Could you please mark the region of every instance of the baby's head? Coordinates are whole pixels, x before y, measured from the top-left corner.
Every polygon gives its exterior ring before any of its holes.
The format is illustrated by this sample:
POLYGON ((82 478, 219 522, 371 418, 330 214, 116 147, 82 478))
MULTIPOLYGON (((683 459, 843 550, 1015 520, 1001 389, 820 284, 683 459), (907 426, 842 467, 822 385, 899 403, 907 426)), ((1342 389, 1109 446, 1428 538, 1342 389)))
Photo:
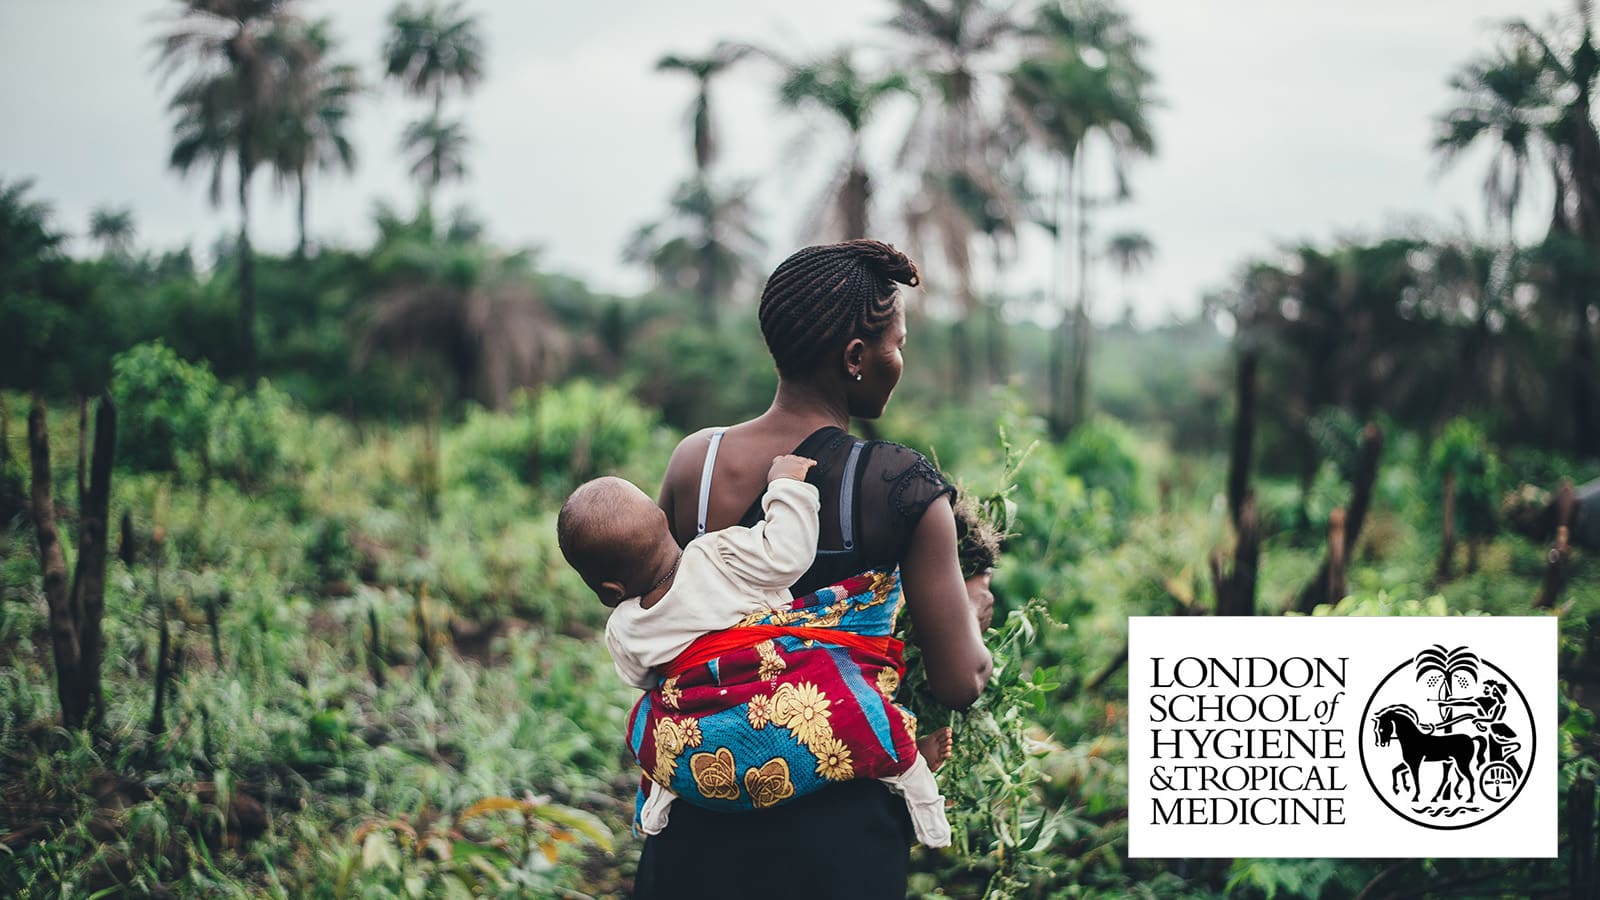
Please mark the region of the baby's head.
POLYGON ((614 607, 627 598, 641 595, 650 589, 664 570, 662 563, 670 566, 678 552, 663 511, 640 489, 624 479, 606 476, 582 484, 568 497, 559 514, 557 525, 559 547, 566 559, 607 607, 614 607))

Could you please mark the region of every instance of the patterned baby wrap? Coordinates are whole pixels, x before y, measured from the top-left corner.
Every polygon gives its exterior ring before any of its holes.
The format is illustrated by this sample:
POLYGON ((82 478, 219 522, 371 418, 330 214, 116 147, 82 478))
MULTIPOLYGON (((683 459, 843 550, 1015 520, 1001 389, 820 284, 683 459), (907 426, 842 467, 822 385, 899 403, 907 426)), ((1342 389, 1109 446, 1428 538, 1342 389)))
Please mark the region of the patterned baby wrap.
POLYGON ((915 718, 892 700, 903 674, 899 642, 891 637, 901 602, 900 574, 895 570, 870 570, 797 599, 787 609, 754 613, 732 629, 702 637, 669 668, 659 687, 642 695, 628 718, 629 745, 644 774, 636 810, 642 807, 646 778, 667 787, 691 804, 722 811, 761 809, 778 805, 836 782, 901 774, 915 761, 915 718), (732 647, 704 661, 707 640, 711 647, 732 647))

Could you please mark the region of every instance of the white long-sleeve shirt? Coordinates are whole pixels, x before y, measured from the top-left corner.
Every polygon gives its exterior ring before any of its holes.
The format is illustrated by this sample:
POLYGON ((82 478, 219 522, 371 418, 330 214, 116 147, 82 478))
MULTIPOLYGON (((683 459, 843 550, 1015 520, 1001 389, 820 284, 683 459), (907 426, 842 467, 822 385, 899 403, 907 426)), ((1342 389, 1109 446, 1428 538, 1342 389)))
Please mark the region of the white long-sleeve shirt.
POLYGON ((770 483, 762 501, 764 520, 751 527, 734 526, 701 535, 685 546, 672 587, 650 608, 643 608, 638 597, 626 599, 614 609, 606 625, 606 642, 619 675, 632 686, 648 690, 657 684, 655 669, 673 660, 701 635, 731 627, 752 612, 786 608, 794 599, 789 589, 813 563, 818 539, 820 499, 816 486, 791 478, 779 478, 770 483))

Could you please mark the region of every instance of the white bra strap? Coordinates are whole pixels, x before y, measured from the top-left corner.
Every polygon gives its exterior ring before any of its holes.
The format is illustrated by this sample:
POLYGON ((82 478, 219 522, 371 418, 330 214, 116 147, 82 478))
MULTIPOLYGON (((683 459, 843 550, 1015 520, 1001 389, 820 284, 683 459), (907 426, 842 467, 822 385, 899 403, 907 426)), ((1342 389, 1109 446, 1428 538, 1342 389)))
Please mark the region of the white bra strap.
POLYGON ((703 535, 706 531, 706 521, 710 489, 715 461, 719 445, 725 429, 718 428, 713 430, 703 466, 699 492, 696 536, 703 535))

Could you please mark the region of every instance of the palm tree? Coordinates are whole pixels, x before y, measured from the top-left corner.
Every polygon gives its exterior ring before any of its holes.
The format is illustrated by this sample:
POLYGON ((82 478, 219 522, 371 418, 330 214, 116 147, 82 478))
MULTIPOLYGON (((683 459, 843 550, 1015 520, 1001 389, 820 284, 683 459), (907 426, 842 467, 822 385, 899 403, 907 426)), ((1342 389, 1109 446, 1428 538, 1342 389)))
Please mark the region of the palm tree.
MULTIPOLYGON (((920 94, 934 99, 920 108, 901 148, 899 165, 920 175, 921 186, 905 212, 915 253, 930 232, 954 274, 956 296, 962 317, 970 317, 978 307, 970 244, 979 227, 961 193, 1006 198, 1013 187, 997 175, 1004 166, 997 164, 1012 148, 999 138, 999 113, 985 107, 981 99, 993 93, 992 75, 1017 31, 1009 6, 981 0, 896 0, 896 10, 887 25, 910 39, 913 48, 903 67, 928 88, 920 94)), ((955 389, 964 391, 971 382, 965 330, 953 328, 955 389)), ((997 205, 1008 210, 1016 205, 1008 200, 997 205)))
POLYGON ((1429 680, 1430 686, 1439 683, 1439 700, 1453 699, 1455 686, 1465 687, 1469 678, 1475 682, 1478 677, 1478 657, 1464 646, 1448 650, 1441 645, 1433 645, 1417 654, 1414 663, 1416 680, 1422 680, 1424 675, 1432 673, 1434 677, 1429 680))
POLYGON ((222 168, 228 156, 236 160, 238 200, 241 218, 239 236, 240 336, 244 373, 253 379, 256 370, 254 258, 249 236, 249 184, 264 157, 264 130, 275 119, 271 104, 281 95, 288 73, 308 62, 298 46, 292 58, 282 56, 287 48, 267 35, 294 22, 295 0, 181 0, 170 31, 157 40, 160 55, 157 65, 169 77, 187 68, 188 74, 168 105, 179 117, 170 165, 184 174, 199 162, 211 164, 210 196, 214 205, 220 205, 222 168))
POLYGON ((1142 59, 1145 43, 1125 14, 1104 0, 1074 0, 1068 4, 1044 6, 1027 32, 1034 51, 1010 74, 1010 97, 1025 130, 1059 160, 1053 229, 1059 259, 1067 229, 1064 213, 1075 205, 1078 286, 1076 310, 1070 318, 1064 315, 1054 353, 1060 356, 1073 346, 1070 386, 1064 358, 1053 361, 1051 430, 1060 437, 1086 416, 1090 319, 1088 313, 1089 212, 1091 207, 1083 156, 1091 138, 1099 138, 1109 149, 1115 180, 1114 199, 1129 196, 1127 166, 1131 160, 1155 153, 1155 138, 1146 113, 1156 104, 1150 93, 1154 78, 1142 59))
POLYGON ((1155 246, 1148 236, 1141 232, 1133 231, 1124 231, 1112 235, 1106 242, 1105 253, 1115 266, 1123 280, 1125 297, 1123 301, 1131 306, 1131 301, 1127 296, 1127 280, 1134 274, 1143 270, 1153 257, 1155 252, 1155 246))
POLYGON ((431 206, 432 193, 447 179, 463 179, 466 173, 465 152, 468 142, 463 124, 457 121, 446 121, 431 116, 407 125, 401 144, 414 155, 410 173, 423 184, 427 204, 431 206))
POLYGON ((1572 21, 1554 20, 1543 32, 1522 20, 1507 22, 1505 33, 1521 51, 1530 52, 1539 60, 1549 84, 1548 97, 1556 114, 1545 130, 1557 158, 1552 169, 1557 179, 1558 194, 1552 229, 1573 232, 1600 245, 1600 133, 1594 116, 1594 105, 1600 82, 1600 48, 1595 41, 1594 12, 1592 0, 1577 0, 1572 21))
POLYGON ((304 258, 307 245, 307 215, 310 169, 327 170, 341 168, 347 173, 354 171, 355 151, 345 131, 351 114, 350 102, 364 90, 357 68, 349 63, 334 63, 329 60, 334 44, 327 19, 305 25, 294 23, 272 37, 290 47, 303 47, 312 62, 292 72, 279 108, 279 119, 268 132, 273 146, 272 160, 281 186, 292 179, 297 193, 297 258, 304 258))
POLYGON ((446 91, 453 86, 466 93, 483 79, 484 46, 477 19, 465 12, 460 1, 445 5, 435 2, 417 8, 403 2, 389 15, 390 32, 383 49, 385 74, 399 81, 410 95, 432 97, 432 114, 408 126, 402 138, 402 147, 417 156, 411 172, 424 183, 424 203, 431 205, 434 191, 446 179, 465 176, 464 151, 468 140, 462 123, 444 118, 443 104, 446 91))
POLYGON ((672 201, 672 215, 663 221, 644 225, 631 238, 623 253, 627 262, 647 264, 655 273, 659 284, 664 288, 693 291, 703 299, 702 315, 709 325, 716 322, 715 298, 725 289, 754 274, 754 262, 764 250, 764 243, 754 229, 748 197, 754 184, 742 182, 724 191, 715 189, 702 180, 693 177, 681 183, 672 201))
POLYGON ((697 89, 688 111, 695 168, 693 179, 679 186, 672 201, 673 215, 695 225, 694 233, 662 239, 657 233, 671 227, 663 223, 642 225, 625 250, 626 261, 649 263, 663 284, 691 284, 700 298, 703 320, 714 327, 719 300, 745 266, 738 243, 760 245, 749 226, 747 203, 748 186, 735 187, 723 198, 710 183, 710 168, 717 155, 718 146, 710 96, 711 81, 756 50, 752 46, 721 41, 707 55, 696 57, 670 53, 656 62, 656 71, 682 71, 696 80, 697 89), (738 218, 726 223, 720 217, 725 213, 738 218), (694 265, 692 277, 683 266, 694 265), (723 236, 729 236, 733 243, 724 243, 723 236))
POLYGON ((390 33, 383 49, 385 74, 400 81, 412 96, 432 96, 434 119, 441 117, 444 94, 452 85, 466 93, 483 79, 484 46, 477 19, 463 11, 463 5, 459 0, 447 6, 434 2, 416 8, 403 2, 393 10, 389 18, 390 33))
POLYGON ((1498 219, 1505 224, 1508 242, 1514 242, 1514 219, 1523 196, 1526 178, 1533 164, 1533 154, 1548 132, 1554 118, 1543 62, 1530 46, 1520 46, 1492 57, 1471 61, 1452 77, 1449 84, 1457 97, 1455 105, 1438 119, 1439 132, 1433 144, 1443 166, 1451 166, 1468 147, 1488 142, 1494 151, 1483 185, 1487 214, 1491 224, 1498 219))
POLYGON ((823 202, 834 209, 841 240, 868 237, 868 217, 872 187, 862 156, 863 131, 871 115, 884 99, 896 93, 910 93, 910 83, 901 73, 870 78, 855 68, 850 50, 844 49, 821 61, 792 68, 780 88, 780 100, 786 108, 811 107, 832 115, 847 131, 848 145, 823 197, 823 202))
POLYGON ((91 212, 89 231, 90 237, 101 244, 102 255, 108 257, 123 258, 128 255, 135 232, 134 222, 132 210, 128 208, 116 208, 101 206, 91 212))
POLYGON ((718 147, 710 99, 710 81, 753 52, 754 48, 747 45, 724 41, 714 46, 707 55, 696 57, 677 54, 671 54, 661 57, 656 64, 657 71, 682 71, 694 78, 698 86, 689 110, 689 117, 697 178, 704 179, 717 154, 718 147))
MULTIPOLYGON (((1600 132, 1595 117, 1596 92, 1600 87, 1600 48, 1595 40, 1594 9, 1591 0, 1577 0, 1574 19, 1568 25, 1556 20, 1544 32, 1519 19, 1506 25, 1506 33, 1520 46, 1532 49, 1543 63, 1557 115, 1545 131, 1555 155, 1552 171, 1557 182, 1557 195, 1550 236, 1559 240, 1569 234, 1588 244, 1591 256, 1600 252, 1600 132)), ((1554 292, 1553 301, 1567 307, 1566 316, 1572 324, 1572 348, 1568 367, 1571 374, 1570 398, 1575 450, 1579 455, 1600 455, 1600 413, 1595 409, 1600 380, 1596 379, 1594 321, 1600 310, 1581 267, 1554 292)))

